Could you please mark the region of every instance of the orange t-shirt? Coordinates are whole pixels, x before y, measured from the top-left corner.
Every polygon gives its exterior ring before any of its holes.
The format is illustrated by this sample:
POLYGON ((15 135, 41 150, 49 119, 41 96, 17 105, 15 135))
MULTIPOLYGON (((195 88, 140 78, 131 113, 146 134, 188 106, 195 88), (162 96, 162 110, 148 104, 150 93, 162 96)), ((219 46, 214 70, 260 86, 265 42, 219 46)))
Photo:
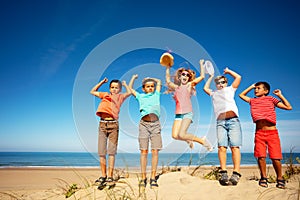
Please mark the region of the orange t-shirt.
POLYGON ((101 117, 101 113, 105 113, 117 120, 119 116, 119 114, 120 108, 125 99, 125 95, 123 94, 111 94, 107 92, 100 92, 99 94, 99 98, 103 99, 102 100, 99 104, 97 110, 96 115, 100 117, 101 117))

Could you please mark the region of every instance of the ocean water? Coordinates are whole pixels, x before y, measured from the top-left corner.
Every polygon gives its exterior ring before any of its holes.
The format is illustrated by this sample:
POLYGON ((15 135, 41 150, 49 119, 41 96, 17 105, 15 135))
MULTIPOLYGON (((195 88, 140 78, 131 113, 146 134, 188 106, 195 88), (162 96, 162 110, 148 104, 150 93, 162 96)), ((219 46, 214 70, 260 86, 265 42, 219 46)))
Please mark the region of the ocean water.
MULTIPOLYGON (((7 167, 99 167, 99 159, 97 153, 77 152, 8 152, 0 152, 0 168, 7 167)), ((159 166, 196 166, 200 165, 213 166, 218 166, 219 164, 218 157, 217 153, 200 154, 194 153, 159 153, 159 166)), ((116 157, 115 167, 140 167, 140 153, 119 153, 116 157)), ((257 165, 256 160, 253 155, 253 153, 242 153, 241 165, 257 165)), ((284 153, 282 164, 286 163, 288 158, 292 155, 293 163, 296 164, 300 164, 296 161, 296 157, 300 157, 300 153, 284 153)), ((231 153, 227 153, 227 164, 232 166, 232 160, 231 153)), ((148 159, 148 165, 152 164, 151 163, 151 154, 149 154, 148 159)), ((271 160, 267 158, 268 164, 271 164, 271 160)))

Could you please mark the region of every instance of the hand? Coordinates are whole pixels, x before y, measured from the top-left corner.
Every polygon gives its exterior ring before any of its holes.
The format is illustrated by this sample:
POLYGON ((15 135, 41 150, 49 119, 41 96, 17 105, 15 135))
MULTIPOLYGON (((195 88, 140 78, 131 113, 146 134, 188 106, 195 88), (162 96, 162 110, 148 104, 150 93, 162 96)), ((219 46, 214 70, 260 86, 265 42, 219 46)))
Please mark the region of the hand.
POLYGON ((200 59, 199 64, 202 65, 204 64, 204 59, 200 59))
POLYGON ((134 74, 132 77, 133 79, 137 79, 138 78, 138 74, 134 74))
POLYGON ((230 68, 226 67, 223 72, 225 74, 229 73, 229 69, 230 68))
POLYGON ((105 77, 101 82, 103 83, 107 83, 108 81, 109 80, 105 77))
POLYGON ((123 82, 122 80, 122 85, 125 86, 127 85, 125 79, 123 82))
POLYGON ((282 94, 280 89, 277 89, 273 91, 273 94, 277 95, 275 96, 280 96, 282 94))

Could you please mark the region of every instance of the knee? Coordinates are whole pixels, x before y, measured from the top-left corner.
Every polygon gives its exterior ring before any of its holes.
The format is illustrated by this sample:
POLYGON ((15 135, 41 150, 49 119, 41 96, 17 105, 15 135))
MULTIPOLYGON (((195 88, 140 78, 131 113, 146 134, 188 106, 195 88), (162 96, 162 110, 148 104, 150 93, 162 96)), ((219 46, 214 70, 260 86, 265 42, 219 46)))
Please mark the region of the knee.
POLYGON ((148 154, 148 150, 141 150, 141 155, 147 155, 148 154))
POLYGON ((227 152, 227 148, 223 146, 219 146, 218 148, 219 152, 227 152))
POLYGON ((178 140, 179 138, 179 136, 177 135, 172 135, 172 138, 178 140))

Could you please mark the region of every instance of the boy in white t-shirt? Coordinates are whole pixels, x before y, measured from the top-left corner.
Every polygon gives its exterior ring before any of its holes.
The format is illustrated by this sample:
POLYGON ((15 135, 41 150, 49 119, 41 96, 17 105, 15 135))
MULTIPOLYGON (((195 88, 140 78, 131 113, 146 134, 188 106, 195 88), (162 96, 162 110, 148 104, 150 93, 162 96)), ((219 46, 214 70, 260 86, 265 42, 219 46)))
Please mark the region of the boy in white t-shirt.
POLYGON ((227 68, 224 69, 224 74, 230 74, 234 79, 233 83, 228 87, 228 79, 224 76, 219 76, 214 79, 216 86, 217 90, 214 91, 210 89, 210 85, 213 78, 215 74, 211 74, 204 87, 204 91, 211 96, 214 109, 215 116, 217 122, 216 127, 218 143, 218 154, 220 165, 221 170, 219 172, 221 175, 219 181, 221 185, 229 185, 227 184, 237 185, 238 182, 241 176, 240 171, 240 164, 241 158, 240 147, 242 144, 242 133, 240 123, 238 116, 238 109, 235 102, 234 97, 236 91, 239 85, 241 80, 241 76, 235 72, 227 68), (228 145, 230 148, 232 153, 233 167, 233 173, 230 179, 228 179, 226 164, 227 149, 228 145))

